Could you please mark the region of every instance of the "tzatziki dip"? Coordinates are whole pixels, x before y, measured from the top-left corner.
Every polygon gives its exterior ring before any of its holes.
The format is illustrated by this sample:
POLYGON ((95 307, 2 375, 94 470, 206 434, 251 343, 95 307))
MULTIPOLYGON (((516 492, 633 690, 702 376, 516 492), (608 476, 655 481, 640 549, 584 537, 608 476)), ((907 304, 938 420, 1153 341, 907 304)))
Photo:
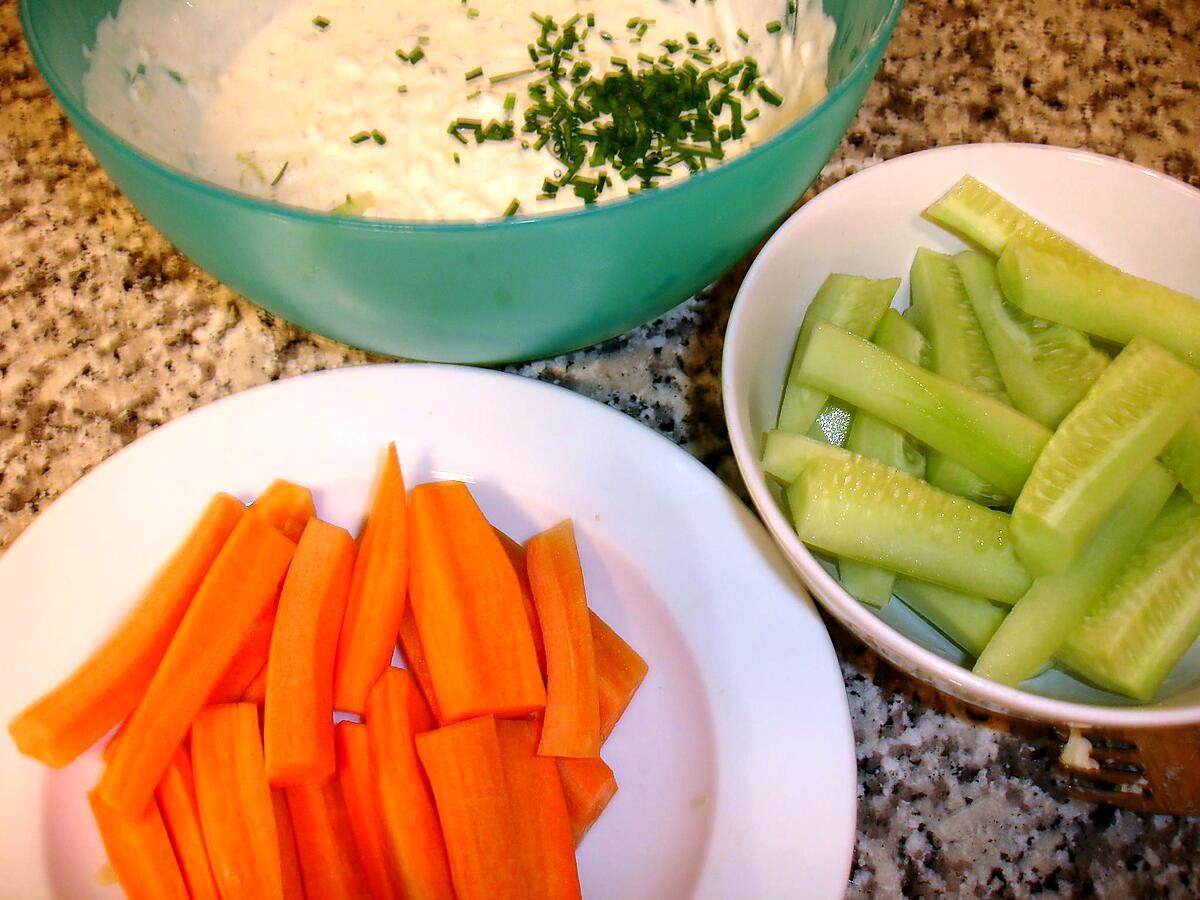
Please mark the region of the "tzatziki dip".
POLYGON ((823 99, 834 23, 810 0, 123 0, 115 16, 101 21, 83 85, 89 110, 131 144, 175 167, 222 186, 285 204, 327 211, 408 220, 471 220, 559 211, 659 187, 744 153, 823 99))

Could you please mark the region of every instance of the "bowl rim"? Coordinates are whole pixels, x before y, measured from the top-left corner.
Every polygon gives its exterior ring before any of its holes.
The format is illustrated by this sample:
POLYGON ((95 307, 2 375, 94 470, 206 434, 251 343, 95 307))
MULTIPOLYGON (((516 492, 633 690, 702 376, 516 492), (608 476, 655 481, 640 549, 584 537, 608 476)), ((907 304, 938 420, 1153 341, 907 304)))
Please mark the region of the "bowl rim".
POLYGON ((839 200, 842 187, 862 172, 881 167, 902 165, 913 158, 962 152, 984 152, 1002 147, 1081 157, 1096 164, 1114 165, 1152 176, 1200 198, 1200 190, 1156 170, 1087 150, 1020 142, 996 142, 941 146, 899 156, 856 172, 818 194, 790 216, 766 242, 746 274, 731 309, 722 356, 722 396, 725 419, 737 466, 757 511, 786 556, 821 606, 879 655, 893 660, 906 674, 945 692, 938 683, 951 683, 959 690, 952 695, 977 708, 1014 718, 1093 727, 1124 728, 1173 727, 1200 724, 1200 702, 1171 707, 1093 704, 1052 698, 995 682, 935 653, 902 634, 850 596, 799 539, 774 498, 754 447, 756 442, 742 422, 743 405, 733 379, 742 351, 738 334, 753 302, 758 275, 775 245, 787 243, 787 225, 810 208, 820 209, 839 200), (888 648, 888 655, 875 647, 888 648))
POLYGON ((562 212, 552 212, 480 219, 413 220, 377 217, 347 216, 273 201, 236 191, 187 173, 148 154, 128 142, 73 99, 55 68, 48 64, 49 57, 35 28, 31 28, 30 7, 36 0, 19 0, 19 14, 24 38, 40 74, 72 121, 85 123, 116 148, 128 154, 180 188, 194 190, 247 209, 309 224, 333 223, 354 230, 412 233, 456 233, 499 229, 549 227, 550 223, 574 220, 583 216, 595 216, 637 205, 655 203, 658 196, 675 196, 738 171, 753 157, 807 129, 820 113, 837 102, 866 68, 879 62, 906 0, 890 0, 890 6, 871 33, 854 65, 824 97, 797 119, 730 161, 681 179, 659 190, 643 191, 603 204, 594 204, 562 212), (876 63, 868 62, 878 55, 876 63))

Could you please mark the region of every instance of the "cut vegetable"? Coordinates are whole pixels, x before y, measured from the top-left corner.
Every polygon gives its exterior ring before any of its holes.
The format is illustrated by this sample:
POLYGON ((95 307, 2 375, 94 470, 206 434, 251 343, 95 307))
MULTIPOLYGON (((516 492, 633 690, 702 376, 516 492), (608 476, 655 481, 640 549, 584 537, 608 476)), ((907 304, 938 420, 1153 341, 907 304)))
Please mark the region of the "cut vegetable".
POLYGON ((842 462, 819 459, 808 464, 788 492, 794 524, 801 539, 815 548, 949 587, 962 592, 1012 604, 1030 587, 1030 576, 1016 559, 1009 535, 1009 517, 939 490, 904 473, 865 458, 853 456, 842 462))
POLYGON ((272 785, 323 781, 335 772, 333 725, 333 666, 354 565, 355 543, 347 531, 313 517, 303 532, 280 596, 271 646, 263 721, 267 775, 272 785))
POLYGON ((806 383, 832 393, 911 434, 914 438, 950 456, 1012 496, 1017 495, 1051 433, 1043 426, 998 401, 914 365, 855 336, 826 324, 816 325, 797 376, 806 383))
POLYGON ((546 694, 547 698, 539 751, 542 755, 564 757, 598 757, 600 748, 600 719, 595 657, 583 575, 572 524, 567 520, 530 539, 527 546, 527 569, 545 645, 547 667, 546 694))
POLYGON ((557 764, 571 824, 574 844, 578 846, 617 792, 618 786, 613 770, 600 758, 590 759, 558 759, 557 764))
POLYGON ((849 451, 802 435, 780 431, 769 431, 764 436, 763 463, 764 470, 784 485, 790 485, 799 477, 804 468, 814 461, 822 459, 841 463, 854 455, 849 451))
POLYGON ((239 702, 250 702, 255 703, 261 706, 265 704, 266 688, 268 666, 264 664, 257 674, 247 687, 239 699, 239 702))
POLYGON ((197 798, 203 832, 215 878, 223 898, 284 898, 279 844, 270 791, 266 778, 257 707, 252 704, 226 704, 206 708, 196 716, 190 736, 197 798))
POLYGON ((1069 637, 1057 656, 1061 662, 1097 686, 1144 701, 1152 698, 1167 675, 1200 634, 1200 507, 1183 491, 1172 496, 1135 551, 1117 582, 1069 637))
POLYGON ((1084 395, 1107 365, 1108 357, 1093 346, 1085 334, 1074 329, 1028 315, 1005 298, 997 280, 993 261, 981 253, 967 251, 954 256, 954 262, 961 276, 973 309, 992 349, 1009 397, 1016 409, 1053 429, 1084 395))
POLYGON ((1193 500, 1200 500, 1200 416, 1192 416, 1167 445, 1162 457, 1163 464, 1180 482, 1192 496, 1193 500))
POLYGON ((486 714, 522 716, 545 708, 546 694, 518 584, 512 567, 495 533, 462 482, 447 481, 416 486, 411 499, 412 604, 422 646, 425 650, 438 709, 447 722, 486 714))
POLYGON ((1200 374, 1161 348, 1143 339, 1135 339, 1108 367, 1081 402, 1066 417, 1045 448, 1014 508, 1012 520, 1013 536, 1021 559, 1031 571, 1041 575, 1063 571, 1079 554, 1087 541, 1183 423, 1200 409, 1200 374))
POLYGON ((240 647, 211 693, 207 702, 211 705, 240 702, 257 675, 267 664, 275 620, 276 604, 271 602, 250 626, 242 638, 240 647))
POLYGON ((334 777, 317 784, 296 784, 284 789, 294 828, 305 893, 308 900, 350 900, 370 897, 362 862, 352 834, 349 815, 338 779, 334 777))
POLYGON ((528 620, 541 673, 544 681, 546 674, 546 663, 544 642, 527 570, 525 548, 504 533, 496 529, 496 534, 512 566, 520 587, 523 606, 528 620))
POLYGON ((334 704, 337 709, 361 714, 367 693, 381 672, 390 665, 400 624, 406 607, 409 572, 408 519, 405 487, 394 444, 388 446, 380 482, 360 544, 344 618, 340 633, 334 675, 334 704))
POLYGON ((7 727, 20 751, 55 769, 67 765, 129 715, 146 691, 163 656, 200 585, 247 508, 228 494, 218 494, 211 500, 196 525, 146 589, 136 607, 111 636, 61 684, 21 712, 7 727))
POLYGON ((267 488, 254 502, 251 507, 254 511, 263 516, 293 542, 298 542, 309 520, 317 515, 311 492, 306 488, 292 482, 280 479, 271 483, 267 488))
POLYGON ((930 484, 942 490, 970 500, 985 506, 998 507, 1010 505, 1013 499, 1011 495, 1001 490, 950 457, 935 451, 929 451, 926 463, 926 478, 930 484))
POLYGON ((335 738, 338 772, 354 838, 359 852, 370 893, 375 900, 388 900, 405 896, 400 888, 384 823, 382 805, 383 799, 373 777, 366 725, 342 720, 336 727, 335 738))
POLYGON ((505 779, 513 809, 512 841, 524 876, 525 889, 524 900, 579 900, 581 893, 574 850, 575 846, 571 824, 556 761, 552 757, 538 755, 539 738, 537 722, 528 720, 498 720, 495 724, 505 779))
POLYGON ((791 370, 782 401, 777 427, 781 430, 802 434, 809 431, 829 398, 827 393, 798 382, 795 376, 813 329, 818 322, 828 322, 868 339, 872 336, 881 317, 890 304, 900 283, 900 279, 871 280, 857 276, 833 274, 826 279, 807 308, 798 337, 791 370))
POLYGON ((1121 573, 1141 538, 1162 509, 1175 487, 1175 480, 1157 463, 1151 464, 1100 527, 1074 563, 1062 573, 1038 579, 1012 609, 975 664, 974 672, 1004 684, 1015 685, 1035 674, 1052 659, 1066 638, 1100 600, 1121 573))
POLYGON ((127 721, 123 737, 97 787, 105 801, 126 815, 144 810, 157 784, 192 722, 239 647, 241 636, 262 610, 275 600, 296 546, 258 515, 242 515, 190 604, 140 703, 127 721))
POLYGON ((847 593, 866 605, 879 609, 885 607, 892 598, 895 573, 870 564, 847 558, 839 558, 837 562, 838 580, 847 593))
POLYGON ((823 440, 835 446, 841 447, 845 445, 854 415, 853 408, 836 399, 830 399, 825 404, 815 421, 807 433, 808 436, 818 440, 823 440))
POLYGON ((1004 620, 1007 610, 983 598, 965 594, 911 578, 902 577, 897 579, 895 589, 896 596, 971 657, 979 656, 1004 620))
POLYGON ((181 746, 156 789, 158 805, 189 893, 193 900, 220 900, 203 834, 189 751, 181 746))
POLYGON ((294 827, 284 791, 280 789, 272 789, 271 798, 274 814, 280 854, 283 889, 286 900, 301 899, 305 896, 294 827))
POLYGON ((366 714, 367 728, 377 792, 381 802, 385 834, 403 896, 431 900, 454 900, 445 844, 432 793, 416 751, 415 736, 432 730, 435 724, 409 671, 388 667, 368 694, 366 714))
POLYGON ((188 891, 157 804, 151 803, 140 815, 130 818, 120 814, 101 799, 96 790, 87 795, 110 864, 129 900, 189 900, 188 891))
POLYGON ((595 657, 599 699, 600 733, 601 742, 607 740, 613 729, 624 713, 648 673, 648 666, 644 659, 618 634, 594 612, 590 612, 589 618, 595 657))
POLYGON ((427 661, 410 603, 402 620, 398 636, 402 654, 407 670, 415 680, 428 707, 433 715, 435 723, 444 725, 444 721, 437 707, 427 661))
POLYGON ((460 722, 418 735, 415 746, 432 788, 445 840, 453 883, 458 900, 489 900, 523 897, 525 888, 521 862, 513 848, 514 814, 508 789, 495 721, 490 715, 460 722))
POLYGON ((1139 336, 1150 339, 1193 365, 1200 365, 1200 299, 1121 271, 1097 260, 1077 257, 1068 258, 1018 239, 1009 242, 999 260, 996 274, 1006 297, 1029 315, 1045 318, 1124 345, 1139 336))

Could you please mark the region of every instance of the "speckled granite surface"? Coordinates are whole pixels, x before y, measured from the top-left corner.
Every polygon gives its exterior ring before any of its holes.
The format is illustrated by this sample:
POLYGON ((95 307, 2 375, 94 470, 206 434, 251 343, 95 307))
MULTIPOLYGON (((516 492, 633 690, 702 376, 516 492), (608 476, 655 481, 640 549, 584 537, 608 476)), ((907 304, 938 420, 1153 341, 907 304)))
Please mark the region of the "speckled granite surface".
MULTIPOLYGON (((67 486, 139 434, 219 397, 271 379, 373 360, 369 355, 316 337, 267 316, 202 274, 170 248, 115 191, 66 124, 24 50, 13 0, 0 0, 0 333, 0 550, 67 486)), ((834 628, 858 739, 860 830, 850 889, 852 895, 1096 894, 1117 897, 1154 893, 1200 895, 1200 821, 1135 816, 1056 800, 1049 774, 1051 740, 1038 730, 973 715, 880 664, 851 638, 834 628)), ((983 140, 1024 140, 1083 147, 1127 158, 1200 185, 1200 0, 910 0, 881 72, 850 134, 817 183, 819 189, 873 162, 934 145, 983 140)), ((741 269, 661 320, 594 350, 515 368, 524 375, 555 381, 616 406, 679 441, 732 484, 737 482, 722 426, 718 382, 721 335, 741 269)))

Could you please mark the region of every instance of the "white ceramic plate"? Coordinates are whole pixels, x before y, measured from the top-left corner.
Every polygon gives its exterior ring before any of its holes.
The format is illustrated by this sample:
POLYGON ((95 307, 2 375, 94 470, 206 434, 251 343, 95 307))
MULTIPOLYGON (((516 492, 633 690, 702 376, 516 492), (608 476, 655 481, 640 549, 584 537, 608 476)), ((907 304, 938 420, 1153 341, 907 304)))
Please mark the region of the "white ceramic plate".
POLYGON ((1113 264, 1193 294, 1200 291, 1200 257, 1195 248, 1200 231, 1200 192, 1159 173, 1096 154, 1033 145, 987 144, 943 148, 898 158, 855 174, 812 200, 791 217, 765 246, 742 284, 726 334, 723 371, 724 406, 737 462, 758 511, 792 563, 821 603, 863 640, 895 665, 962 699, 990 709, 1027 718, 1115 727, 1181 724, 1200 721, 1200 646, 1195 646, 1150 705, 1139 707, 1052 670, 1014 690, 978 677, 960 665, 962 654, 905 606, 893 601, 881 615, 852 599, 804 547, 791 528, 760 465, 762 432, 773 427, 796 336, 811 297, 828 274, 838 272, 876 277, 905 276, 894 303, 900 310, 908 306, 908 271, 917 246, 955 253, 965 245, 920 216, 921 211, 945 193, 963 174, 972 174, 1024 209, 1113 264))
MULTIPOLYGON (((0 716, 4 721, 66 674, 120 618, 212 493, 224 489, 248 500, 278 476, 312 486, 321 516, 356 531, 383 448, 394 439, 408 483, 447 478, 465 478, 492 522, 519 539, 568 516, 575 520, 593 607, 647 658, 651 674, 604 749, 621 785, 618 795, 580 849, 581 878, 588 898, 840 897, 845 889, 855 829, 855 760, 843 682, 826 631, 806 594, 754 516, 699 463, 665 439, 617 412, 562 389, 482 369, 396 364, 305 376, 251 390, 192 413, 134 443, 80 481, 37 519, 0 561, 0 716)), ((95 752, 55 774, 18 755, 7 736, 0 740, 0 894, 17 898, 119 896, 93 880, 104 859, 84 798, 100 771, 95 752)))

